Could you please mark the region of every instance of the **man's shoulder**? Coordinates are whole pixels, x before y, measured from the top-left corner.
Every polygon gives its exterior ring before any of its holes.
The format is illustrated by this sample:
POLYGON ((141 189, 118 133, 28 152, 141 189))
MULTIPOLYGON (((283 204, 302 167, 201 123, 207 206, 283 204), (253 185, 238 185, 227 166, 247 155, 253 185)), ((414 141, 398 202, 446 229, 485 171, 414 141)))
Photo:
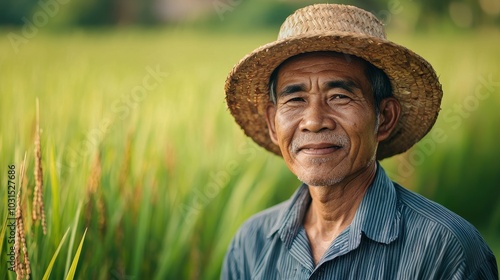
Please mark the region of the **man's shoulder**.
MULTIPOLYGON (((404 188, 396 184, 396 187, 400 204, 404 208, 406 213, 414 218, 414 222, 425 224, 428 224, 428 226, 437 227, 449 232, 457 234, 467 232, 473 232, 474 234, 478 234, 477 229, 469 222, 460 216, 442 205, 427 198, 419 194, 404 188)), ((467 236, 458 235, 459 238, 467 236)))
POLYGON ((238 235, 246 237, 250 236, 255 237, 259 237, 264 238, 272 232, 275 228, 282 214, 284 209, 289 206, 290 200, 285 201, 271 207, 261 211, 255 214, 246 220, 241 226, 238 231, 238 235))
POLYGON ((396 188, 400 205, 400 209, 406 234, 420 239, 429 246, 427 246, 429 250, 437 254, 451 254, 457 261, 461 262, 473 271, 478 270, 484 265, 484 262, 490 262, 494 263, 495 259, 491 250, 486 243, 479 232, 473 225, 463 218, 445 207, 418 194, 402 187, 396 184, 396 188))
POLYGON ((258 258, 273 239, 271 237, 274 232, 278 230, 277 225, 280 219, 281 214, 285 208, 289 205, 289 200, 285 201, 255 214, 249 218, 240 226, 232 240, 229 250, 233 256, 233 258, 237 258, 241 260, 245 260, 246 265, 250 266, 254 265, 258 258))

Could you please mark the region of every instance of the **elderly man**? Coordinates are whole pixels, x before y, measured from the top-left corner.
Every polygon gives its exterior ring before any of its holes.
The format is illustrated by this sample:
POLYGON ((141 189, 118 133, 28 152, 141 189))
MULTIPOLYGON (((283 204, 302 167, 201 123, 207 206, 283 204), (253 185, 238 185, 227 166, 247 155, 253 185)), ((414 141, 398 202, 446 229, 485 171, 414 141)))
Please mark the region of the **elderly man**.
POLYGON ((222 272, 222 279, 498 279, 495 257, 475 228, 466 221, 443 207, 392 182, 377 161, 405 151, 421 139, 432 127, 437 117, 442 95, 441 86, 434 70, 423 58, 405 48, 387 40, 381 23, 371 14, 356 7, 324 4, 308 6, 289 16, 282 26, 277 41, 264 45, 242 59, 229 75, 226 85, 226 97, 229 108, 236 121, 251 138, 269 151, 282 156, 289 168, 304 183, 289 200, 255 215, 240 228, 227 251, 222 272))

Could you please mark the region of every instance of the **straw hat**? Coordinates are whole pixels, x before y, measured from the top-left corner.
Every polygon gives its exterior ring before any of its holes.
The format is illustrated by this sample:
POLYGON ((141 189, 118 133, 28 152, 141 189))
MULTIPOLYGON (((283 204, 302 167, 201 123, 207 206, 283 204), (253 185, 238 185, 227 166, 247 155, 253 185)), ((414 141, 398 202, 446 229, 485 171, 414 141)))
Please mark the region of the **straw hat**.
POLYGON ((288 17, 282 25, 277 40, 260 47, 244 57, 232 70, 228 76, 225 85, 226 99, 230 112, 246 134, 258 144, 277 155, 281 155, 280 148, 271 141, 265 119, 266 107, 269 101, 269 79, 274 69, 287 59, 298 54, 317 51, 332 51, 349 54, 362 58, 384 71, 390 79, 394 95, 401 103, 401 115, 398 123, 390 136, 379 144, 377 155, 378 160, 404 152, 425 136, 434 124, 439 113, 442 94, 442 89, 437 76, 431 65, 421 57, 410 50, 387 40, 382 23, 373 14, 353 6, 330 4, 317 4, 300 9, 288 17))

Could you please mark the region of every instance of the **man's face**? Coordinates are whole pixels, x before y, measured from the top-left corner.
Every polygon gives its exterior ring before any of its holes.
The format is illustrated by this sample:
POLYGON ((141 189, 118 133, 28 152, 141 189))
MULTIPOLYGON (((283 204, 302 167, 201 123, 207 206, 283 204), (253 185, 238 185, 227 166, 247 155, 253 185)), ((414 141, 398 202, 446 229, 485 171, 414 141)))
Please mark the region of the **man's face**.
POLYGON ((377 120, 371 86, 365 74, 365 62, 359 59, 338 54, 318 53, 311 53, 292 58, 282 64, 277 75, 276 89, 277 105, 270 104, 267 109, 267 120, 273 142, 279 146, 287 166, 302 181, 311 186, 329 186, 352 178, 373 164, 379 139, 377 120))

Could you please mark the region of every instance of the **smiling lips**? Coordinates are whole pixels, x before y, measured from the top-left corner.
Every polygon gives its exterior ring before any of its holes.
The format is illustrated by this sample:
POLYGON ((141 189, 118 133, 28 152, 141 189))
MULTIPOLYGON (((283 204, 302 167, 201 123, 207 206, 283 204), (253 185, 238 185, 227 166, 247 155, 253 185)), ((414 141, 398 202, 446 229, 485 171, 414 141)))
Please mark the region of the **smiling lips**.
POLYGON ((350 146, 350 140, 347 136, 340 134, 320 133, 315 135, 307 134, 297 134, 292 141, 291 146, 291 151, 296 154, 303 153, 307 155, 314 156, 323 156, 328 155, 343 149, 350 146))
POLYGON ((297 149, 297 153, 301 152, 310 155, 324 155, 332 153, 343 148, 343 146, 341 145, 330 143, 317 143, 315 144, 308 144, 301 146, 297 149))

